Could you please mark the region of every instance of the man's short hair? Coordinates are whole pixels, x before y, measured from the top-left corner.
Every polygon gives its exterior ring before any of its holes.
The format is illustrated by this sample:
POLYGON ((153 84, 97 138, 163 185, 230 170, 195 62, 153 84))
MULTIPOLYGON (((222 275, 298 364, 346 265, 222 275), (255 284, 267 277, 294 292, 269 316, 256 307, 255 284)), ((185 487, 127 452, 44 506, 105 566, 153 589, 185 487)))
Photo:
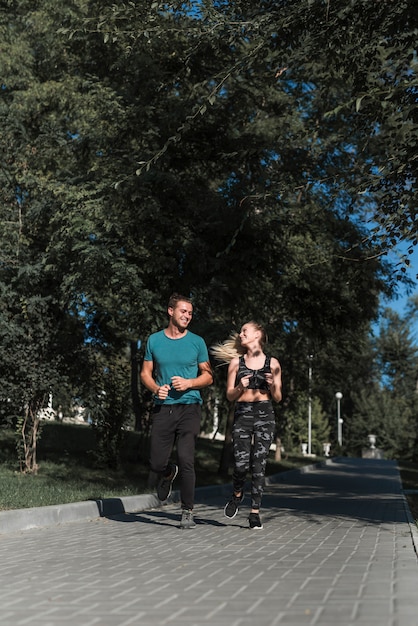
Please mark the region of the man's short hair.
POLYGON ((172 308, 175 309, 179 301, 180 302, 181 301, 193 304, 191 298, 182 295, 177 293, 173 293, 170 297, 168 303, 168 308, 172 308))

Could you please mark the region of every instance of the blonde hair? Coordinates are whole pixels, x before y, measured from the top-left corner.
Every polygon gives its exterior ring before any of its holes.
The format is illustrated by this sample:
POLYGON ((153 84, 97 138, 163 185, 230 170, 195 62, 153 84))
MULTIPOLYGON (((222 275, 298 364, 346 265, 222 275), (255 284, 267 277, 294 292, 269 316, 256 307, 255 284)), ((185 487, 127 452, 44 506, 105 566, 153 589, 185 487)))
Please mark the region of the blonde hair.
MULTIPOLYGON (((246 354, 246 349, 242 347, 240 339, 239 333, 235 332, 231 332, 229 338, 223 342, 220 342, 210 347, 209 352, 216 360, 220 361, 220 365, 229 364, 232 359, 246 354)), ((260 341, 260 345, 262 349, 267 341, 267 336, 264 327, 252 320, 246 323, 253 326, 261 334, 260 341)))
POLYGON ((209 351, 217 361, 220 361, 220 365, 229 364, 232 359, 245 354, 246 351, 241 345, 239 334, 236 332, 232 332, 227 340, 218 343, 210 347, 209 351))

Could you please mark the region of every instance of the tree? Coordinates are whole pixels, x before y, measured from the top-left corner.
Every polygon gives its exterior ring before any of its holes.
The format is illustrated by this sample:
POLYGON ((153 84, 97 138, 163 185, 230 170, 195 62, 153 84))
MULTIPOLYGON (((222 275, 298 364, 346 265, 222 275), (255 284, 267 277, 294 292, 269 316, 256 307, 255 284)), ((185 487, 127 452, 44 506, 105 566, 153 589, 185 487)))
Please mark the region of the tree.
MULTIPOLYGON (((154 1, 123 3, 77 0, 69 6, 38 0, 34 2, 9 2, 1 21, 3 40, 9 44, 1 102, 5 131, 0 140, 6 169, 1 173, 4 214, 3 239, 7 240, 12 215, 21 242, 25 241, 27 271, 36 272, 35 284, 25 283, 27 293, 51 298, 50 337, 56 320, 65 331, 66 344, 61 344, 66 373, 85 395, 105 384, 107 360, 133 346, 165 322, 164 304, 172 290, 184 291, 196 297, 195 330, 205 329, 208 343, 222 338, 251 316, 265 324, 291 381, 293 395, 306 388, 302 365, 307 354, 315 352, 318 395, 325 407, 333 397, 332 380, 361 385, 366 377, 368 352, 365 348, 360 372, 347 366, 367 337, 370 322, 377 316, 379 295, 396 288, 390 265, 380 259, 388 244, 364 224, 371 215, 393 241, 408 234, 413 212, 400 221, 390 210, 401 189, 403 201, 410 199, 413 179, 409 153, 404 170, 375 177, 397 117, 395 99, 385 109, 377 99, 358 98, 364 85, 392 84, 374 61, 383 34, 403 53, 411 44, 408 1, 389 8, 381 24, 382 6, 371 12, 361 0, 324 7, 320 2, 249 3, 180 3, 170 6, 154 1), (352 39, 368 48, 363 60, 355 49, 358 66, 345 61, 353 52, 353 40, 341 36, 354 20, 358 28, 352 39), (356 66, 367 77, 370 70, 370 83, 357 81, 356 66), (24 214, 15 199, 24 198, 24 214), (97 383, 97 371, 103 376, 103 385, 97 383), (398 38, 401 23, 406 36, 398 38)), ((413 68, 385 57, 399 82, 414 80, 413 68)), ((408 128, 413 126, 413 109, 407 109, 408 128)), ((136 399, 136 407, 146 404, 145 398, 136 399)), ((3 274, 5 288, 11 281, 3 274)))
POLYGON ((393 393, 408 400, 413 398, 417 391, 418 371, 418 348, 411 335, 410 322, 410 313, 403 317, 388 307, 383 313, 378 334, 375 341, 376 345, 376 365, 385 386, 393 393))
MULTIPOLYGON (((36 295, 28 296, 23 289, 20 293, 0 283, 4 298, 0 315, 1 357, 0 375, 2 382, 1 414, 2 422, 14 426, 18 435, 17 441, 21 471, 29 473, 37 473, 38 468, 36 452, 36 445, 40 430, 40 409, 46 406, 48 397, 51 391, 58 383, 63 384, 65 380, 62 370, 62 359, 57 349, 59 343, 57 333, 51 330, 51 306, 47 299, 36 295)), ((20 277, 21 281, 25 278, 22 271, 20 277)))
POLYGON ((416 426, 417 414, 409 402, 399 396, 395 396, 387 389, 370 389, 361 391, 359 396, 355 396, 355 408, 349 421, 345 420, 345 426, 349 443, 348 447, 351 452, 360 455, 362 449, 369 447, 368 434, 376 435, 377 447, 382 449, 386 458, 412 460, 416 446, 416 426))
MULTIPOLYGON (((308 397, 305 393, 300 393, 295 400, 291 408, 287 409, 287 427, 284 442, 284 446, 286 451, 301 453, 301 443, 308 443, 308 397)), ((323 411, 320 399, 314 396, 311 400, 311 449, 313 454, 320 455, 324 453, 323 444, 329 442, 330 436, 330 424, 325 412, 323 411)))
POLYGON ((349 450, 358 451, 367 444, 367 434, 373 433, 377 436, 378 444, 389 458, 400 458, 411 459, 416 453, 416 434, 418 415, 418 398, 417 391, 418 369, 418 349, 410 333, 410 313, 403 318, 387 307, 384 312, 377 337, 374 342, 375 357, 374 361, 375 365, 374 377, 364 389, 353 396, 354 403, 353 414, 346 423, 349 439, 349 450))

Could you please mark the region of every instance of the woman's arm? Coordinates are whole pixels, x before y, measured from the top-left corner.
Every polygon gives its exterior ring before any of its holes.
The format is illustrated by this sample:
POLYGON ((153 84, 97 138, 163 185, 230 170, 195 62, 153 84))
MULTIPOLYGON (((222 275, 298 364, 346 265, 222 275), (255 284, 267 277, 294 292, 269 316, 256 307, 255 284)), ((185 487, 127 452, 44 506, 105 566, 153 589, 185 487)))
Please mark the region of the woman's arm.
POLYGON ((266 375, 266 380, 269 387, 269 391, 273 400, 280 402, 282 398, 282 388, 281 367, 279 362, 276 358, 272 357, 270 363, 271 373, 266 375))
POLYGON ((227 381, 226 396, 228 401, 232 402, 237 400, 246 389, 248 385, 249 381, 249 376, 242 378, 238 385, 235 385, 236 377, 238 371, 239 361, 238 357, 231 360, 228 368, 227 381))

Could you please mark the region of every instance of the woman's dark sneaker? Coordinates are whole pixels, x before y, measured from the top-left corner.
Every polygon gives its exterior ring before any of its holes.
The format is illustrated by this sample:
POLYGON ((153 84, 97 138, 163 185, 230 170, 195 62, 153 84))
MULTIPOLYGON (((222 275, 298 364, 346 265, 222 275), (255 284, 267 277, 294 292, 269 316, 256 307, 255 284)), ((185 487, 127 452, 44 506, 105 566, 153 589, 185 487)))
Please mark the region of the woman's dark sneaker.
POLYGON ((173 463, 168 469, 170 473, 168 475, 162 476, 157 487, 157 495, 160 501, 166 501, 171 494, 173 482, 178 473, 178 469, 177 465, 173 463))
POLYGON ((239 508, 238 509, 239 504, 243 501, 244 497, 244 492, 242 492, 239 497, 234 494, 233 495, 230 501, 225 505, 224 510, 224 514, 227 518, 231 519, 235 517, 238 512, 239 508))
POLYGON ((249 525, 250 529, 262 529, 263 527, 260 517, 258 513, 250 513, 249 516, 249 525))

